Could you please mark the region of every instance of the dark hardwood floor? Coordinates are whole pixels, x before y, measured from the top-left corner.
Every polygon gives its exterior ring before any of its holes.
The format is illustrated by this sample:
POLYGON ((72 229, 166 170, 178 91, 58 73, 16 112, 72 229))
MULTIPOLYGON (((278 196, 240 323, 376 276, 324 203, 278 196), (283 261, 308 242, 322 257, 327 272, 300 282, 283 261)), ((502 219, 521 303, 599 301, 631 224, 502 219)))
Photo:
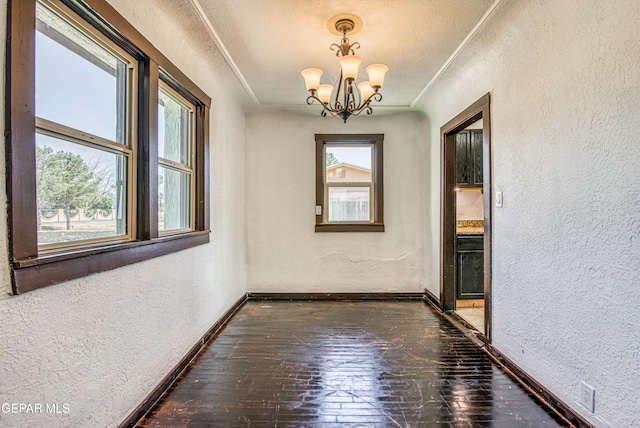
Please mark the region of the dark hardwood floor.
POLYGON ((199 356, 137 426, 144 427, 497 427, 547 427, 564 426, 562 421, 492 362, 484 352, 424 303, 412 301, 383 302, 307 301, 249 301, 234 317, 215 340, 211 341, 199 356))

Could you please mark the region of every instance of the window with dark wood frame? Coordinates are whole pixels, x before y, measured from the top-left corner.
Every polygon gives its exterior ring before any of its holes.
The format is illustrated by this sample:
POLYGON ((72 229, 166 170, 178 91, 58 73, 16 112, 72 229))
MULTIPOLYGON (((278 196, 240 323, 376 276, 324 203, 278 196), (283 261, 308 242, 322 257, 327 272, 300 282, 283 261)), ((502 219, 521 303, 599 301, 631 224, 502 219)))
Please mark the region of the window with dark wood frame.
POLYGON ((209 163, 208 134, 210 98, 192 82, 104 0, 47 0, 51 4, 68 10, 85 26, 96 32, 136 61, 135 117, 132 130, 135 135, 135 154, 132 159, 135 180, 131 183, 133 208, 130 220, 135 232, 128 241, 103 243, 44 252, 38 247, 38 214, 36 192, 35 44, 36 26, 36 0, 8 0, 8 14, 6 64, 5 121, 10 262, 13 291, 18 294, 50 285, 131 264, 209 242, 209 163), (160 80, 194 106, 193 134, 193 200, 190 206, 193 211, 192 227, 183 233, 160 234, 158 229, 158 102, 160 80))
MULTIPOLYGON (((383 192, 383 134, 316 134, 316 219, 315 232, 384 232, 383 213, 384 209, 383 192), (369 189, 365 202, 370 205, 361 216, 352 214, 342 218, 331 214, 332 208, 329 193, 332 189, 341 189, 355 188, 363 192, 369 189), (327 177, 328 165, 328 152, 329 148, 333 148, 337 154, 343 148, 348 148, 366 152, 370 152, 367 156, 367 162, 371 168, 360 167, 349 162, 341 162, 333 155, 333 162, 339 162, 336 167, 343 166, 350 171, 346 173, 344 168, 336 172, 335 178, 340 184, 334 183, 332 179, 327 177), (368 169, 369 177, 351 180, 349 176, 351 170, 357 174, 358 170, 366 173, 368 169)), ((358 201, 347 201, 355 204, 358 201)))

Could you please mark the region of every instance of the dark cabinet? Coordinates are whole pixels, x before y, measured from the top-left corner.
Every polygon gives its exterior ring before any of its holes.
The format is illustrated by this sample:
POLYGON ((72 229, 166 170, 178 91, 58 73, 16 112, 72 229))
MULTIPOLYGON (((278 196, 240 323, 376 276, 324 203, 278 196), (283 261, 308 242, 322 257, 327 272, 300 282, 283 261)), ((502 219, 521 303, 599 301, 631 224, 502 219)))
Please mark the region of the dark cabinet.
POLYGON ((457 280, 457 299, 480 299, 484 298, 484 258, 483 249, 484 241, 482 235, 458 235, 457 240, 457 252, 456 256, 457 266, 456 272, 457 280))
POLYGON ((476 130, 463 130, 456 134, 456 185, 459 187, 482 187, 483 183, 483 138, 482 129, 476 130))

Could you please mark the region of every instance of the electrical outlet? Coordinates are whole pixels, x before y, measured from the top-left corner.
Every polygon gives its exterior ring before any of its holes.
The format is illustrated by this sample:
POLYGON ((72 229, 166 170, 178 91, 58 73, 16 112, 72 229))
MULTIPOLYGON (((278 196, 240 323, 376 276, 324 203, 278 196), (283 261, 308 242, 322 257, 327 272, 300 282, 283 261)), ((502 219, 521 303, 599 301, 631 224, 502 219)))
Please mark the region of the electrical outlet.
POLYGON ((580 395, 580 403, 586 408, 592 412, 594 412, 595 398, 595 388, 594 388, 583 381, 580 384, 581 388, 580 395))

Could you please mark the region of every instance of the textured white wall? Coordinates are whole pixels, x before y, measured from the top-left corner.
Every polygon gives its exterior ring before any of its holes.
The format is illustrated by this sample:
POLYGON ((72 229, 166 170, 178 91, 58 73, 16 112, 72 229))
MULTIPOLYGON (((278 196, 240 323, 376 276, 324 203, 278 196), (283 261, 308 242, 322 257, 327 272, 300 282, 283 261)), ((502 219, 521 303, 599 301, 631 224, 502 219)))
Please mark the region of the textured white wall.
MULTIPOLYGON (((69 414, 9 414, 0 412, 0 427, 99 427, 116 426, 130 413, 197 341, 246 290, 245 251, 245 170, 244 115, 221 88, 211 70, 213 66, 204 60, 207 55, 193 40, 194 35, 174 26, 158 8, 152 8, 143 2, 112 0, 112 4, 189 77, 213 98, 210 144, 211 154, 211 243, 170 255, 17 296, 7 296, 10 289, 6 251, 6 231, 0 236, 0 276, 3 298, 0 302, 0 403, 49 403, 68 404, 69 414)), ((1 1, 0 33, 5 34, 6 2, 1 1)), ((6 213, 0 213, 0 229, 6 230, 6 213)), ((6 194, 0 191, 0 206, 6 203, 6 194)), ((4 188, 5 175, 0 174, 0 187, 4 188)))
MULTIPOLYGON (((629 427, 639 425, 638 406, 640 362, 640 146, 638 142, 640 92, 640 3, 626 0, 593 0, 587 6, 580 0, 504 1, 481 31, 471 41, 428 92, 419 106, 431 125, 431 169, 438 175, 439 127, 485 93, 491 91, 493 187, 504 192, 504 208, 494 208, 492 270, 493 344, 558 396, 598 426, 629 427), (579 381, 584 380, 596 388, 595 414, 578 405, 579 381)), ((435 187, 431 193, 432 219, 438 219, 439 195, 435 187)), ((427 279, 433 292, 437 292, 438 276, 434 274, 427 279)))
POLYGON ((359 117, 350 119, 347 124, 336 118, 320 118, 318 106, 313 106, 318 116, 296 114, 289 111, 251 114, 247 118, 247 150, 248 290, 255 292, 388 292, 421 291, 424 285, 425 242, 429 239, 425 234, 426 200, 428 155, 421 117, 418 113, 403 113, 386 116, 359 117), (315 133, 384 133, 384 233, 315 233, 315 133))

